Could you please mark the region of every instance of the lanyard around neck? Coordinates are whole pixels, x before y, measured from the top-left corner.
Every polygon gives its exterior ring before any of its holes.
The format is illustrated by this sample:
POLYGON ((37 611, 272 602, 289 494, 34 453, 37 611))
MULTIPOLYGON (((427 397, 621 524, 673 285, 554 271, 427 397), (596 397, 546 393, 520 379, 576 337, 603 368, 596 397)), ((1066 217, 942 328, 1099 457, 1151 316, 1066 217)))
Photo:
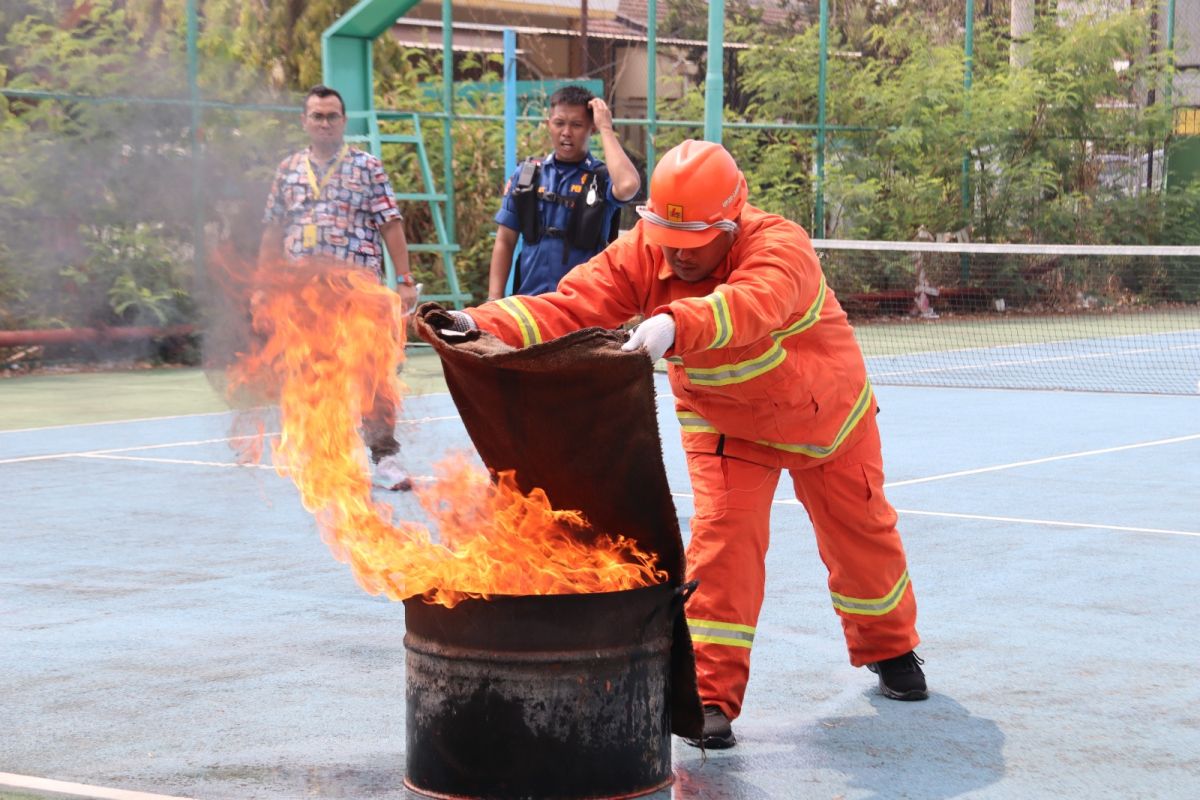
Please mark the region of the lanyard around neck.
POLYGON ((336 157, 319 182, 317 179, 312 164, 311 154, 306 159, 307 177, 310 185, 314 191, 315 199, 319 200, 323 190, 333 175, 339 168, 343 159, 348 151, 348 144, 343 144, 336 157))

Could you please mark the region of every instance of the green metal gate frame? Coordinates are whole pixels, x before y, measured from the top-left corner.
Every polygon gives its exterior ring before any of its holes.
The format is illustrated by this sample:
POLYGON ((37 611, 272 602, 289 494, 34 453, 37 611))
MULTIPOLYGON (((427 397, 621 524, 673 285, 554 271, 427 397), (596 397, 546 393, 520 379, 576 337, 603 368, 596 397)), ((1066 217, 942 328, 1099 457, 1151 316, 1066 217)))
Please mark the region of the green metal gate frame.
MULTIPOLYGON (((438 239, 437 243, 416 243, 408 245, 410 252, 436 252, 440 254, 450 293, 424 295, 428 299, 448 302, 461 309, 472 296, 460 289, 453 255, 461 249, 455 241, 453 151, 451 131, 453 119, 453 63, 451 1, 442 0, 443 48, 442 113, 434 116, 442 120, 444 166, 443 191, 437 191, 420 126, 420 115, 410 112, 377 112, 374 102, 373 42, 417 4, 420 0, 362 0, 322 32, 322 57, 323 83, 340 91, 347 108, 347 140, 367 143, 373 155, 382 157, 382 144, 403 144, 416 148, 423 185, 421 192, 396 192, 397 200, 428 202, 438 239), (414 132, 410 134, 381 133, 379 123, 381 118, 410 121, 414 132)), ((396 289, 395 267, 385 253, 385 275, 388 288, 396 289)))

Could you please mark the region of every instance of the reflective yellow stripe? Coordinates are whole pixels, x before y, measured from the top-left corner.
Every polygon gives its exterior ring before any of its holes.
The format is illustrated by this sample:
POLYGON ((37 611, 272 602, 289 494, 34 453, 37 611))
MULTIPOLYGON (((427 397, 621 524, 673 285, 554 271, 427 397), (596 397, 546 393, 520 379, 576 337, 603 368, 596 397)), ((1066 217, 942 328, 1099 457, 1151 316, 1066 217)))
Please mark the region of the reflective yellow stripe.
POLYGON ((871 404, 872 394, 872 388, 869 379, 865 384, 853 408, 830 445, 826 446, 807 444, 794 444, 776 443, 757 439, 755 443, 792 453, 797 453, 817 458, 827 457, 837 449, 858 423, 865 415, 871 404))
POLYGON ((522 347, 542 342, 542 336, 534 318, 518 297, 509 297, 496 301, 497 305, 514 319, 520 330, 522 338, 522 347))
POLYGON ((834 608, 845 613, 870 616, 882 616, 894 610, 902 600, 904 592, 910 582, 909 575, 906 570, 888 594, 879 598, 864 599, 851 597, 831 592, 834 608))
POLYGON ((701 643, 718 644, 749 649, 752 647, 752 643, 740 640, 717 636, 713 636, 698 634, 692 634, 692 642, 701 643))
POLYGON ((733 336, 733 328, 726 299, 722 293, 715 291, 704 298, 712 307, 713 311, 715 330, 714 338, 708 349, 715 349, 727 345, 733 336))
POLYGON ((687 621, 690 629, 694 630, 699 627, 715 629, 725 631, 732 631, 749 634, 752 639, 756 629, 754 627, 738 623, 732 623, 709 620, 691 619, 690 617, 687 621))
MULTIPOLYGON (((811 444, 792 444, 773 442, 766 440, 754 440, 754 443, 791 453, 800 454, 816 458, 824 458, 834 453, 870 408, 873 395, 871 384, 867 381, 849 414, 831 444, 827 446, 811 444)), ((695 412, 677 411, 677 415, 682 431, 686 433, 721 433, 718 429, 695 412)))
MULTIPOLYGON (((826 282, 822 276, 816 299, 802 317, 787 327, 770 333, 773 343, 763 354, 744 361, 707 368, 686 368, 685 373, 694 384, 709 386, 728 385, 748 381, 778 366, 786 360, 786 352, 780 343, 785 339, 809 329, 819 321, 826 294, 826 282)), ((732 323, 730 325, 728 337, 732 338, 732 323)), ((721 337, 721 329, 719 325, 717 337, 721 337)), ((714 302, 714 315, 716 310, 714 302)))
POLYGON ((746 648, 751 648, 755 634, 755 628, 747 625, 707 620, 688 619, 687 624, 693 641, 746 648))
POLYGON ((776 340, 767 351, 758 357, 741 362, 709 368, 686 368, 685 371, 692 383, 697 385, 712 386, 730 385, 747 381, 776 367, 786 360, 786 352, 776 340))

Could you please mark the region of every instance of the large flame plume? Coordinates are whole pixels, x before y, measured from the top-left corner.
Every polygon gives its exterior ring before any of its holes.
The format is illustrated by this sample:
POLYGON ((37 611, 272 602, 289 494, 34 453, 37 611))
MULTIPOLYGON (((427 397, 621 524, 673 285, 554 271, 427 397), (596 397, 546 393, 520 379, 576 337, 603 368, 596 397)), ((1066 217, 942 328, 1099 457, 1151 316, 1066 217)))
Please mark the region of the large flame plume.
POLYGON ((417 487, 417 498, 440 535, 437 542, 426 525, 415 521, 392 523, 393 507, 373 499, 359 423, 373 401, 396 402, 403 395, 395 374, 403 355, 405 328, 398 297, 366 272, 334 263, 287 263, 249 273, 227 267, 223 272, 226 284, 235 277, 251 298, 252 342, 228 369, 229 391, 277 400, 282 432, 271 448, 277 471, 296 482, 304 507, 316 516, 323 539, 337 558, 348 564, 364 590, 397 600, 416 595, 451 607, 463 598, 505 594, 553 594, 623 590, 662 582, 667 576, 656 566, 657 556, 640 551, 632 540, 620 536, 594 535, 580 513, 553 509, 541 489, 523 495, 512 472, 491 477, 460 454, 441 462, 433 485, 417 487))

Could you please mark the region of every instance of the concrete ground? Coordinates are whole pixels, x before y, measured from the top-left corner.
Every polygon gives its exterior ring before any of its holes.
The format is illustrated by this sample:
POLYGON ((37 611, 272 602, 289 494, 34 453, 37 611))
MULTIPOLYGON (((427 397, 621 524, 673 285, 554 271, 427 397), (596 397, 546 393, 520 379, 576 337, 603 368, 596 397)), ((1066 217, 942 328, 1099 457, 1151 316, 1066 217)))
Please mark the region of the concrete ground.
MULTIPOLYGON (((752 677, 735 749, 707 755, 674 741, 674 786, 652 797, 697 799, 1200 798, 1200 609, 1199 409, 1195 397, 878 387, 890 500, 899 508, 918 604, 932 698, 920 704, 881 699, 869 673, 849 667, 805 512, 781 489, 776 500, 766 602, 755 643, 752 677)), ((402 798, 405 749, 403 611, 399 605, 365 594, 322 542, 290 483, 266 468, 237 467, 228 446, 230 419, 203 390, 203 373, 51 376, 0 380, 0 544, 0 798, 48 797, 46 779, 92 786, 64 796, 135 798, 137 792, 203 799, 402 798), (44 780, 35 790, 13 776, 44 780)), ((449 396, 438 391, 435 360, 424 394, 408 397, 400 430, 410 469, 425 477, 447 449, 470 446, 449 396)), ((684 528, 692 503, 667 389, 660 376, 660 418, 668 473, 684 528)), ((391 496, 398 516, 415 514, 410 496, 391 496)))

